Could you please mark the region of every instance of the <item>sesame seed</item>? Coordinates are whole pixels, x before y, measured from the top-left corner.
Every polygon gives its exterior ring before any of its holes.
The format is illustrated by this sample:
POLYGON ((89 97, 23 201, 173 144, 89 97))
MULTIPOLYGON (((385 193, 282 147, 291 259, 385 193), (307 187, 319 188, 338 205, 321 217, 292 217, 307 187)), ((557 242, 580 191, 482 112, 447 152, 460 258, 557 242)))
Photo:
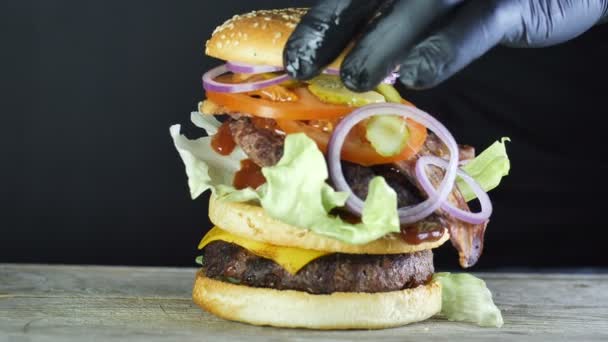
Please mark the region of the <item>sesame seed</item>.
POLYGON ((222 44, 221 42, 217 42, 216 45, 217 48, 220 49, 221 49, 223 45, 222 44))

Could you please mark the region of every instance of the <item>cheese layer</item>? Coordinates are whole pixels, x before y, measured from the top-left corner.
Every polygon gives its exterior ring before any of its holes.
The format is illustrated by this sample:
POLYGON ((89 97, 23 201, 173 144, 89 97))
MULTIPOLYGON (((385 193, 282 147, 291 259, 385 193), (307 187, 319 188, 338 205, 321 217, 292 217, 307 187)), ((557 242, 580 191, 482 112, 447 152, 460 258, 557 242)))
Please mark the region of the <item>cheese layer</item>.
POLYGON ((255 255, 272 260, 286 269, 289 273, 294 274, 310 262, 320 257, 331 253, 327 252, 315 251, 292 247, 287 247, 272 245, 244 238, 230 233, 218 227, 213 227, 203 238, 199 244, 198 248, 201 249, 213 241, 222 241, 236 244, 246 249, 255 255))

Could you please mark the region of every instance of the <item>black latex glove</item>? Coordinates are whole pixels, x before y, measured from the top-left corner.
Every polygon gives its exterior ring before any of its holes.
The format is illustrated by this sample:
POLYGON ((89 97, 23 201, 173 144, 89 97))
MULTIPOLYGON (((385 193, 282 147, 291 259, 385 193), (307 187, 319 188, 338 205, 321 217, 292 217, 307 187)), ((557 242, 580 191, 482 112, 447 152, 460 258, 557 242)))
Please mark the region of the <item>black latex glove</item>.
POLYGON ((345 85, 354 91, 366 91, 375 88, 395 67, 400 66, 400 81, 411 88, 428 88, 440 83, 498 44, 514 47, 542 47, 566 41, 581 34, 608 16, 608 0, 396 0, 392 1, 368 0, 324 0, 317 3, 304 17, 289 39, 284 52, 284 63, 289 74, 296 79, 309 79, 320 73, 321 69, 332 62, 351 41, 355 41, 355 45, 342 64, 340 75, 345 85))

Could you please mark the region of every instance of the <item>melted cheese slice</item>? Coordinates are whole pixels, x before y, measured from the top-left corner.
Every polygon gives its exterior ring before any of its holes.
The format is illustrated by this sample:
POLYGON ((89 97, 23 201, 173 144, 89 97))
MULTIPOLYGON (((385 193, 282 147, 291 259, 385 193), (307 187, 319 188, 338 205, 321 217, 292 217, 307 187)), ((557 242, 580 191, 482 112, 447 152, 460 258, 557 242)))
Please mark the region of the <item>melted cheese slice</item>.
POLYGON ((304 249, 292 247, 287 247, 272 245, 244 238, 230 233, 215 226, 205 235, 199 244, 198 249, 202 249, 211 242, 220 240, 222 241, 236 244, 246 249, 255 255, 272 260, 286 269, 289 273, 294 274, 298 272, 303 267, 312 261, 320 257, 332 253, 304 249))

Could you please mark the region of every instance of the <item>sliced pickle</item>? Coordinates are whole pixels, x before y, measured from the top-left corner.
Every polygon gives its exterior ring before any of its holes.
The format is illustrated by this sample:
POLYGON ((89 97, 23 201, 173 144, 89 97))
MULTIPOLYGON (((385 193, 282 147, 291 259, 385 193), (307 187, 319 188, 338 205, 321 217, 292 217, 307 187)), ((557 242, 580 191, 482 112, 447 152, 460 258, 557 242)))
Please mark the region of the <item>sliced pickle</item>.
POLYGON ((399 93, 392 85, 386 83, 382 83, 377 87, 376 91, 383 95, 387 102, 396 103, 401 103, 402 99, 399 93))
POLYGON ((343 85, 338 76, 332 75, 327 75, 323 74, 312 79, 308 87, 309 91, 322 101, 326 103, 346 105, 356 107, 364 106, 369 104, 386 102, 384 96, 375 91, 371 91, 360 93, 354 92, 348 89, 343 85))
POLYGON ((377 152, 379 154, 384 157, 390 157, 399 154, 406 146, 410 135, 408 130, 406 121, 402 117, 395 115, 378 115, 369 119, 366 126, 366 138, 377 152))

